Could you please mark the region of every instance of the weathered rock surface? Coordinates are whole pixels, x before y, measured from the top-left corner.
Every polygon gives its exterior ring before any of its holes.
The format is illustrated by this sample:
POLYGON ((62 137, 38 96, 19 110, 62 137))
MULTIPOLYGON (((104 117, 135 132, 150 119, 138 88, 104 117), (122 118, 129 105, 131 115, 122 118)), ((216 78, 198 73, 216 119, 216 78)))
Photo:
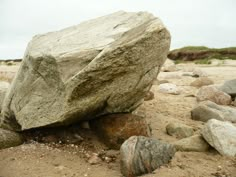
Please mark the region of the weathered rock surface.
POLYGON ((188 137, 193 135, 194 131, 193 128, 187 125, 179 123, 169 123, 166 127, 167 134, 172 135, 170 136, 174 136, 181 139, 184 138, 188 137))
POLYGON ((0 81, 0 111, 1 113, 2 106, 3 100, 4 102, 5 95, 7 91, 8 87, 9 89, 10 84, 8 82, 0 81))
POLYGON ((222 86, 219 87, 220 90, 232 96, 232 97, 236 97, 236 79, 232 79, 234 80, 229 80, 225 82, 222 86))
POLYGON ((208 100, 216 103, 217 104, 223 105, 227 105, 231 104, 231 100, 232 102, 230 95, 227 94, 217 89, 216 87, 212 86, 205 86, 201 87, 196 95, 197 101, 204 101, 208 100))
POLYGON ((159 19, 148 13, 144 12, 134 13, 119 12, 81 23, 81 24, 58 31, 35 36, 29 44, 26 51, 20 68, 13 82, 9 93, 4 103, 3 113, 4 119, 1 123, 11 124, 12 129, 23 130, 39 127, 67 124, 78 121, 90 119, 94 117, 111 113, 124 112, 130 112, 136 108, 142 102, 145 95, 150 88, 160 69, 166 58, 170 44, 170 34, 159 19))
POLYGON ((185 151, 202 152, 207 151, 210 147, 208 143, 205 141, 201 135, 193 135, 195 136, 188 137, 177 141, 172 144, 175 146, 176 150, 181 151, 185 151))
POLYGON ((178 70, 178 69, 173 61, 169 59, 166 59, 165 63, 164 64, 161 69, 161 71, 166 72, 173 72, 178 70))
POLYGON ((201 133, 205 140, 221 154, 223 155, 235 157, 236 155, 236 128, 232 123, 228 122, 223 122, 218 120, 212 119, 208 121, 203 128, 201 133))
POLYGON ((151 134, 149 126, 143 117, 131 114, 110 114, 112 115, 103 116, 97 119, 91 120, 90 123, 90 127, 99 137, 107 146, 113 149, 119 149, 123 142, 132 136, 150 136, 151 134))
POLYGON ((195 87, 200 87, 214 84, 214 82, 210 79, 207 77, 202 77, 198 78, 189 85, 195 87))
POLYGON ((165 84, 160 84, 159 87, 159 91, 163 93, 166 93, 175 95, 179 95, 181 92, 179 88, 174 84, 168 83, 163 83, 165 84))
POLYGON ((17 146, 23 143, 22 137, 17 133, 9 130, 7 130, 0 128, 0 149, 7 148, 15 146, 17 146))
POLYGON ((236 109, 231 107, 226 106, 218 105, 213 102, 209 101, 205 101, 207 102, 203 102, 196 107, 191 111, 191 117, 192 119, 201 121, 206 122, 211 119, 215 119, 223 121, 229 121, 235 123, 236 123, 236 109))
POLYGON ((233 103, 233 107, 234 105, 236 108, 236 98, 233 103))
POLYGON ((121 173, 126 177, 134 177, 143 174, 147 173, 151 173, 154 170, 162 165, 167 164, 175 154, 175 150, 174 146, 166 143, 164 143, 158 140, 153 139, 140 136, 132 136, 122 144, 120 151, 121 159, 121 165, 120 163, 121 173))

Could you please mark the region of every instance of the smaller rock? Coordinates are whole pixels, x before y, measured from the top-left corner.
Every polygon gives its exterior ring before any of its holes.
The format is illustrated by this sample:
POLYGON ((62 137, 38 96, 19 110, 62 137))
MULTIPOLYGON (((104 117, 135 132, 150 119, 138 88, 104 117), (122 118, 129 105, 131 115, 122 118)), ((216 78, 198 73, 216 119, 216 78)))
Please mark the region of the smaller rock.
POLYGON ((221 154, 223 155, 235 157, 236 155, 236 128, 232 123, 228 122, 223 122, 218 120, 212 119, 205 124, 201 132, 201 133, 205 140, 221 154))
POLYGON ((145 101, 153 100, 154 98, 154 93, 152 91, 148 91, 144 98, 144 102, 145 101))
POLYGON ((0 111, 1 113, 2 106, 5 96, 6 93, 10 85, 8 82, 0 81, 0 111))
POLYGON ((167 80, 170 79, 181 79, 182 77, 183 76, 179 73, 175 73, 177 72, 173 73, 166 73, 163 77, 163 79, 167 80))
POLYGON ((232 96, 232 97, 236 97, 236 79, 232 79, 234 80, 229 80, 225 82, 222 86, 219 87, 220 90, 232 96))
POLYGON ((192 74, 194 74, 191 76, 196 77, 206 77, 209 75, 207 73, 198 68, 196 68, 194 69, 192 74))
POLYGON ((216 87, 212 86, 205 86, 201 87, 196 95, 197 101, 204 101, 209 100, 216 103, 217 104, 223 105, 227 105, 231 104, 231 100, 232 102, 230 95, 227 94, 217 89, 216 87))
POLYGON ((154 79, 153 85, 158 85, 166 83, 170 83, 169 82, 168 80, 160 80, 156 79, 155 81, 154 79))
POLYGON ((20 134, 17 133, 9 130, 7 130, 0 128, 0 149, 12 147, 17 146, 23 143, 22 136, 21 138, 20 134))
POLYGON ((91 128, 107 146, 113 149, 119 149, 121 145, 124 141, 130 137, 135 135, 140 136, 140 135, 145 136, 150 136, 151 134, 149 126, 143 117, 138 116, 133 114, 113 114, 109 115, 103 116, 97 119, 92 120, 89 122, 91 128))
POLYGON ((178 123, 170 123, 166 126, 166 130, 169 135, 174 136, 181 139, 184 138, 188 137, 193 135, 194 131, 193 128, 184 124, 178 123))
POLYGON ((181 92, 179 88, 174 84, 168 83, 164 83, 166 84, 160 84, 159 87, 159 91, 163 93, 174 94, 175 95, 179 95, 181 92))
POLYGON ((193 76, 192 72, 184 72, 182 75, 182 76, 186 76, 193 77, 193 76))
POLYGON ((185 151, 202 152, 207 151, 210 147, 208 143, 203 139, 201 135, 196 135, 186 138, 180 140, 173 143, 174 147, 175 145, 176 150, 181 151, 185 151))
POLYGON ((120 156, 121 160, 120 166, 121 172, 125 177, 133 177, 138 176, 142 174, 150 173, 157 168, 163 165, 168 163, 171 160, 175 153, 175 149, 173 145, 156 140, 151 138, 147 138, 142 136, 132 136, 122 144, 120 151, 121 157, 120 156))
POLYGON ((189 85, 195 87, 200 87, 214 84, 214 82, 210 79, 207 77, 202 77, 198 78, 189 85))
POLYGON ((102 161, 99 157, 97 153, 91 153, 93 154, 89 157, 88 162, 89 164, 94 165, 101 163, 102 161))
POLYGON ((233 107, 234 105, 236 108, 236 98, 233 103, 233 107))
POLYGON ((164 64, 161 69, 161 71, 166 72, 171 72, 178 71, 178 70, 174 62, 175 61, 169 60, 171 59, 166 59, 165 63, 164 64))
POLYGON ((195 120, 206 122, 211 119, 215 119, 223 121, 229 121, 235 123, 236 121, 236 109, 231 107, 226 106, 218 105, 213 102, 209 101, 205 101, 200 104, 191 111, 191 117, 194 121, 195 120))

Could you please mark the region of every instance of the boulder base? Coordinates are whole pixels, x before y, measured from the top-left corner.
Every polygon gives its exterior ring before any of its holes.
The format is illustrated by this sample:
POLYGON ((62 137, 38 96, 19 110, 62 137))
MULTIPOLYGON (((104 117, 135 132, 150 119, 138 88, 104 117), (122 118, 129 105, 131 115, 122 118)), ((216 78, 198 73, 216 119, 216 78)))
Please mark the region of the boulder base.
POLYGON ((18 133, 8 130, 7 130, 0 128, 0 149, 12 147, 17 146, 23 143, 23 139, 22 138, 18 133))
POLYGON ((132 136, 145 136, 149 137, 151 134, 150 129, 144 118, 136 115, 130 114, 114 114, 112 115, 102 116, 102 117, 90 121, 90 126, 92 130, 96 132, 96 133, 105 144, 109 147, 113 149, 119 149, 123 142, 132 136))

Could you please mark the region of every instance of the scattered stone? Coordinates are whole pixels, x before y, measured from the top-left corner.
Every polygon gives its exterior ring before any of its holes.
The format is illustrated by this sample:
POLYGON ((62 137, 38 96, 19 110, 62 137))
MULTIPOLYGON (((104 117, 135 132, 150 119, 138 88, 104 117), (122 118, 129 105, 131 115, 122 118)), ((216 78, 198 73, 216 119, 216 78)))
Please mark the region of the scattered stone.
POLYGON ((205 101, 200 104, 191 111, 191 117, 194 121, 195 120, 206 122, 211 119, 215 119, 223 121, 229 121, 235 123, 236 123, 236 109, 231 107, 218 105, 213 102, 209 101, 205 101))
POLYGON ((7 91, 8 87, 9 89, 10 84, 8 82, 0 81, 0 111, 1 113, 2 106, 3 100, 4 102, 5 95, 7 91))
POLYGON ((195 87, 200 87, 214 84, 214 82, 210 79, 207 77, 202 77, 198 78, 189 85, 195 87))
POLYGON ((160 80, 156 79, 153 81, 153 85, 159 85, 165 83, 169 83, 169 81, 167 80, 160 80))
POLYGON ((233 103, 233 107, 234 105, 236 108, 236 98, 233 103))
POLYGON ((193 135, 194 131, 193 128, 187 125, 179 123, 169 123, 166 127, 167 134, 172 135, 170 136, 174 136, 181 139, 184 138, 188 137, 193 135))
POLYGON ((179 88, 174 84, 168 83, 164 83, 166 84, 160 84, 159 87, 159 91, 163 93, 174 94, 175 95, 179 95, 181 93, 179 88))
POLYGON ((131 114, 110 114, 112 115, 103 116, 97 119, 91 120, 90 122, 90 126, 91 128, 107 146, 113 149, 119 149, 123 142, 129 138, 130 137, 135 135, 140 136, 150 136, 151 134, 149 126, 143 117, 131 114))
POLYGON ((174 62, 175 61, 169 60, 171 59, 166 59, 166 60, 161 69, 161 71, 166 72, 173 72, 178 71, 178 70, 174 62))
POLYGON ((40 127, 52 126, 57 126, 85 120, 89 120, 94 117, 111 113, 127 112, 131 112, 141 104, 146 93, 150 88, 160 69, 166 59, 170 44, 170 35, 168 31, 159 19, 147 12, 129 13, 121 11, 112 14, 87 21, 76 26, 57 31, 35 36, 29 43, 27 48, 19 70, 11 85, 11 87, 3 106, 3 118, 8 120, 15 116, 15 121, 8 121, 15 130, 25 130, 40 127))
POLYGON ((89 164, 94 165, 101 163, 102 161, 99 157, 97 153, 91 153, 93 154, 89 157, 88 162, 89 164))
POLYGON ((210 60, 211 64, 209 65, 216 66, 222 65, 224 60, 214 59, 210 60))
POLYGON ((216 103, 217 104, 223 105, 227 105, 231 104, 231 100, 232 102, 230 95, 227 94, 217 89, 216 87, 212 86, 205 86, 201 87, 196 95, 197 101, 204 101, 209 100, 216 103))
POLYGON ((22 136, 21 138, 20 134, 17 133, 9 130, 7 130, 0 128, 0 149, 12 147, 17 146, 23 143, 22 136))
POLYGON ((150 173, 157 168, 163 165, 168 163, 171 160, 175 153, 175 149, 173 145, 162 142, 151 138, 147 138, 142 136, 132 136, 122 144, 120 151, 121 157, 121 165, 120 163, 121 173, 126 177, 134 177, 143 174, 150 173))
POLYGON ((154 93, 152 91, 148 91, 144 98, 144 102, 145 101, 153 100, 154 98, 154 93))
POLYGON ((163 78, 167 80, 170 79, 181 79, 182 75, 179 73, 167 73, 169 74, 165 74, 163 78))
POLYGON ((219 87, 220 90, 232 96, 232 97, 236 97, 236 79, 232 79, 234 80, 229 80, 225 82, 222 86, 219 87))
POLYGON ((182 74, 182 76, 186 76, 193 77, 193 76, 192 72, 186 72, 182 74))
POLYGON ((201 135, 193 135, 195 136, 188 137, 177 141, 172 144, 175 146, 176 150, 181 151, 185 151, 202 152, 207 151, 210 147, 208 143, 203 139, 201 135))
POLYGON ((196 68, 193 70, 192 77, 206 77, 209 75, 207 73, 198 68, 196 68))
POLYGON ((236 155, 236 128, 232 123, 228 122, 223 122, 218 120, 212 119, 208 121, 204 126, 201 133, 205 140, 221 154, 223 155, 235 157, 236 155))

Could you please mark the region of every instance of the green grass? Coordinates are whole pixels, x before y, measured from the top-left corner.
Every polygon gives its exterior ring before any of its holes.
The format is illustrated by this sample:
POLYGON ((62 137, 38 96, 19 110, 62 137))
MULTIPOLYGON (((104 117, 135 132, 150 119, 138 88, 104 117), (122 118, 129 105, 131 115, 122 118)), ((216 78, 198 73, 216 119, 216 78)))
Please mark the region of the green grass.
POLYGON ((236 47, 220 48, 210 48, 203 46, 187 46, 182 48, 173 50, 169 52, 168 57, 171 59, 176 60, 191 61, 196 60, 200 60, 204 59, 206 61, 202 61, 202 63, 207 63, 208 61, 206 60, 215 59, 221 59, 219 60, 231 59, 236 60, 236 47))
POLYGON ((205 58, 206 59, 200 59, 193 62, 196 64, 207 64, 205 65, 210 64, 211 64, 211 61, 210 60, 205 58))

